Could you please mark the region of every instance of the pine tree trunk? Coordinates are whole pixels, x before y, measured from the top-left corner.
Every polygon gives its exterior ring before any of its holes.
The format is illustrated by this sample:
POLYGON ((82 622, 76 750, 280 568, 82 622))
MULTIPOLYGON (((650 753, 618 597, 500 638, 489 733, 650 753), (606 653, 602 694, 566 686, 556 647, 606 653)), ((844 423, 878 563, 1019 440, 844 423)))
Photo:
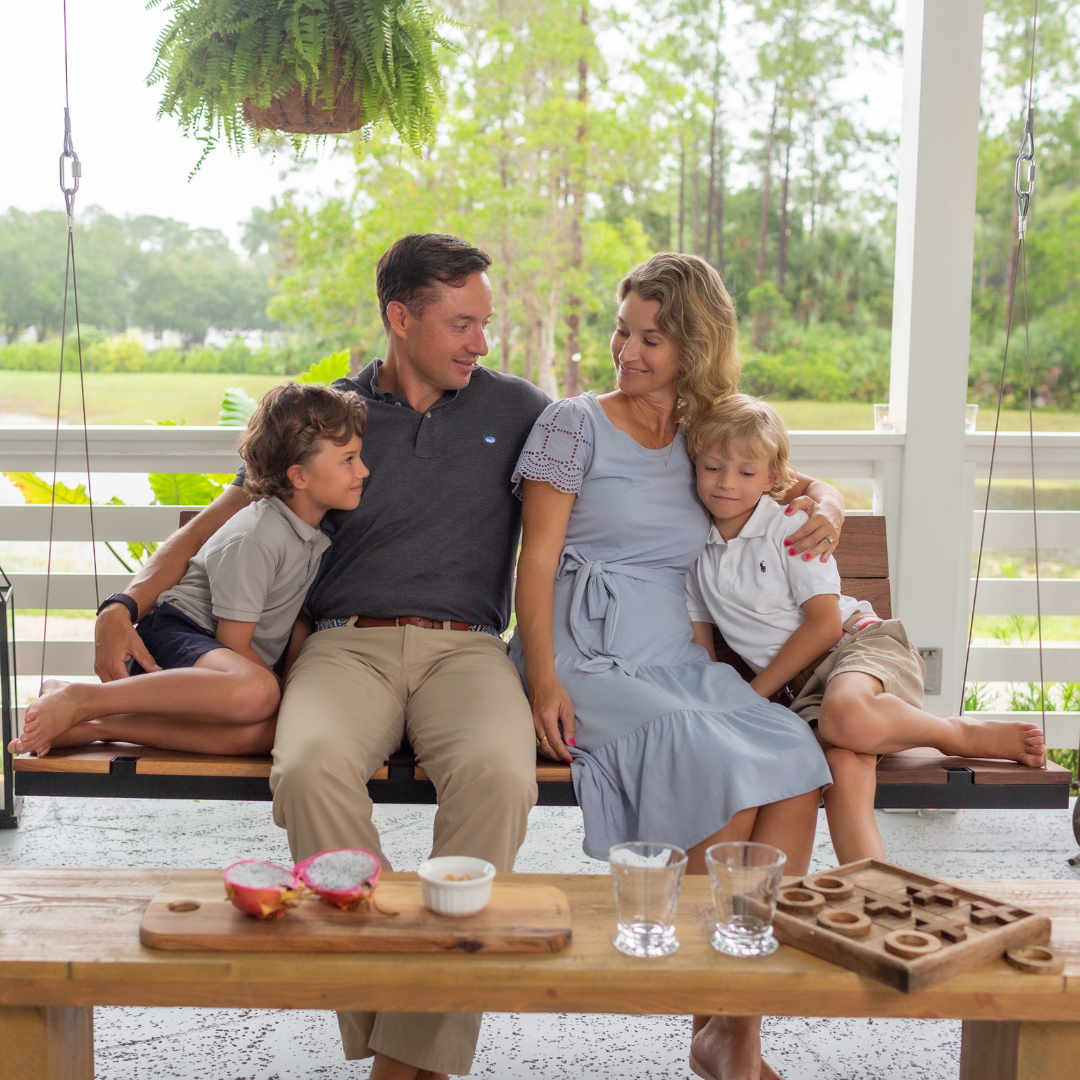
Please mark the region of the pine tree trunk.
POLYGON ((678 240, 677 251, 684 252, 685 216, 685 148, 683 137, 680 135, 680 166, 679 189, 678 218, 678 240))
POLYGON ((791 146, 789 138, 785 150, 784 173, 781 192, 781 212, 777 274, 777 284, 779 292, 783 295, 785 287, 788 256, 789 232, 789 190, 791 146))
MULTIPOLYGON (((776 123, 778 107, 779 87, 777 86, 774 95, 774 100, 767 140, 763 171, 762 194, 762 205, 759 236, 759 246, 757 272, 759 285, 765 281, 768 223, 771 182, 771 166, 775 145, 776 123)), ((754 317, 752 342, 754 348, 760 348, 768 330, 769 320, 767 313, 757 312, 754 317)))
POLYGON ((696 256, 700 253, 700 162, 698 150, 698 141, 695 133, 691 162, 692 170, 692 230, 693 252, 696 256))
POLYGON ((716 219, 717 241, 717 257, 716 268, 723 277, 724 269, 724 209, 725 203, 723 130, 722 125, 719 130, 718 147, 717 190, 717 210, 716 219))
MULTIPOLYGON (((570 267, 575 285, 583 264, 583 223, 586 181, 585 172, 587 157, 588 131, 586 110, 588 102, 588 63, 584 54, 578 62, 578 89, 577 100, 580 113, 576 136, 575 157, 571 175, 570 190, 573 200, 570 234, 570 267)), ((580 363, 580 321, 581 297, 575 292, 568 296, 566 322, 568 330, 566 343, 565 390, 567 398, 581 394, 580 363)), ((582 4, 580 18, 581 26, 586 29, 589 24, 589 7, 587 2, 582 4)))

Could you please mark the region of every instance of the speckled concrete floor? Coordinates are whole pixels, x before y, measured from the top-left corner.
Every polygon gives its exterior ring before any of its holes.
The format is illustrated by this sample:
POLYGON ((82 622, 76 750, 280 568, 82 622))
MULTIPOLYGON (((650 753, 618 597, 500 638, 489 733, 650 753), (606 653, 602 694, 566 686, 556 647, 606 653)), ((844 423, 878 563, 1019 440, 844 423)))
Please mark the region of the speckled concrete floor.
MULTIPOLYGON (((100 1008, 95 1011, 97 1080, 360 1080, 368 1075, 368 1064, 343 1062, 334 1017, 329 1013, 246 1010, 100 1008)), ((0 832, 0 863, 21 865, 221 867, 242 856, 287 861, 284 835, 272 825, 267 804, 98 800, 29 799, 18 831, 0 832)), ((503 1080, 644 1080, 692 1077, 685 1063, 690 1018, 490 1014, 485 1019, 473 1074, 503 1080)), ((1075 851, 1068 813, 1063 811, 963 811, 930 817, 878 813, 890 858, 915 869, 941 876, 1067 878, 1080 876, 1065 860, 1075 851)), ((959 1023, 944 1021, 860 1020, 808 1020, 766 1019, 764 1037, 767 1058, 787 1080, 954 1080, 958 1069, 959 1023)), ((575 809, 537 808, 517 868, 534 872, 600 872, 605 868, 582 854, 580 816, 575 809)), ((413 868, 428 853, 433 808, 382 806, 376 812, 388 855, 399 869, 413 868)), ((815 870, 835 864, 822 819, 815 850, 815 870)))

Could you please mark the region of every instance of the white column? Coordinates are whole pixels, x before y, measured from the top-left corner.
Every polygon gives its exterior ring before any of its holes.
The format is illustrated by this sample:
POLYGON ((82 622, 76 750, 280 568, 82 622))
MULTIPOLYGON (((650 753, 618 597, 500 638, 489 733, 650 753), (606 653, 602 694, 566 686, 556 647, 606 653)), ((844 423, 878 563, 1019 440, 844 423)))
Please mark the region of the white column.
POLYGON ((927 709, 941 715, 955 713, 960 704, 971 545, 971 496, 965 476, 963 416, 966 402, 984 0, 908 0, 904 40, 904 83, 900 154, 890 392, 890 416, 906 436, 900 491, 893 611, 903 620, 914 645, 943 649, 942 694, 927 697, 927 709))

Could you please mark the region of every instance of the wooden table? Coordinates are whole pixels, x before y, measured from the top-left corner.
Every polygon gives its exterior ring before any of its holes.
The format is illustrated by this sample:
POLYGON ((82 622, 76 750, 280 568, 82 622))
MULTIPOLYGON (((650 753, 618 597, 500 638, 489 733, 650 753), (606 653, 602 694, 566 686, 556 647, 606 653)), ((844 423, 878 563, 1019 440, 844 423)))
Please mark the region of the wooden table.
POLYGON ((513 875, 514 879, 554 884, 567 894, 573 913, 573 945, 555 955, 222 954, 158 952, 141 946, 138 933, 142 912, 152 896, 187 871, 0 868, 0 1080, 91 1080, 93 1073, 93 1005, 442 1011, 485 1011, 948 1018, 964 1020, 961 1080, 1076 1080, 1080 1075, 1080 882, 982 881, 964 884, 1053 917, 1055 945, 1067 958, 1063 976, 1023 975, 1001 961, 909 996, 786 946, 769 958, 741 960, 718 955, 706 940, 714 915, 706 879, 689 877, 684 884, 678 922, 681 950, 664 960, 638 960, 621 955, 610 944, 615 922, 610 878, 584 875, 513 875))

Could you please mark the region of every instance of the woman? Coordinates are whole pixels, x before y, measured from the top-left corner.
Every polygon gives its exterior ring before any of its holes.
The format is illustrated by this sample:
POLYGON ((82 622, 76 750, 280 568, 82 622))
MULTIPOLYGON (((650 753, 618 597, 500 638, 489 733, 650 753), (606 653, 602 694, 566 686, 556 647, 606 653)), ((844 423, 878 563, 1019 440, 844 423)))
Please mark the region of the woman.
MULTIPOLYGON (((705 873, 704 849, 724 840, 755 840, 784 849, 790 873, 804 873, 809 865, 820 788, 831 781, 825 760, 808 726, 790 712, 761 698, 728 666, 712 663, 703 647, 694 644, 683 592, 685 574, 705 545, 710 520, 695 495, 694 477, 678 425, 735 389, 739 371, 734 307, 716 270, 695 256, 664 253, 635 268, 619 285, 617 321, 611 344, 618 390, 556 402, 539 418, 519 460, 514 480, 523 486, 523 538, 516 592, 518 628, 510 651, 527 685, 539 747, 549 757, 572 761, 575 790, 584 815, 586 854, 603 860, 612 844, 633 839, 664 840, 688 849, 688 873, 705 873)), ((725 1080, 776 1076, 760 1060, 759 1018, 695 1018, 690 1064, 700 1075, 725 1080)), ((842 521, 842 502, 833 488, 801 476, 791 495, 812 515, 793 548, 819 555, 828 551, 842 521)))

